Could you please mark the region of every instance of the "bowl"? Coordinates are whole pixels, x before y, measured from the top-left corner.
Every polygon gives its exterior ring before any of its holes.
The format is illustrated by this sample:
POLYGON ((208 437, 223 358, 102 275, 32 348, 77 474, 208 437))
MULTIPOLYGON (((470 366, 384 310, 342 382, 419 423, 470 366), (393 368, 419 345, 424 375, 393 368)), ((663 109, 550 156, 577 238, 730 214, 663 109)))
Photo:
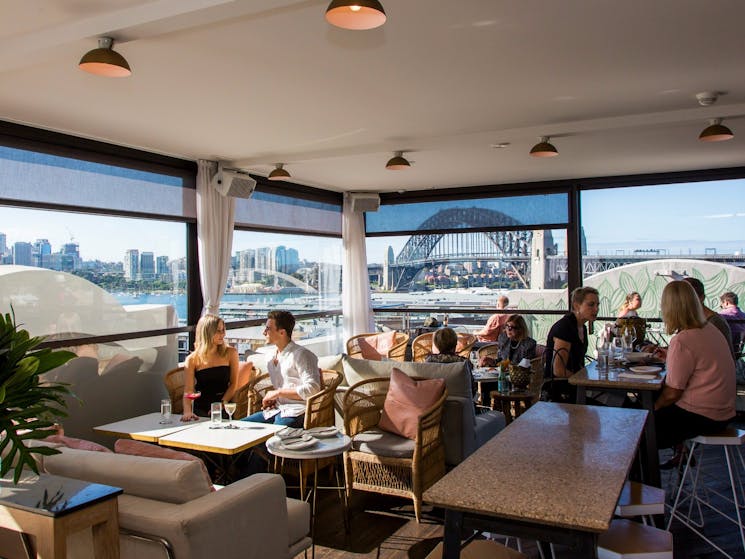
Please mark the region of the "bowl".
POLYGON ((633 363, 637 362, 641 362, 645 361, 651 357, 652 357, 652 353, 648 352, 630 352, 624 354, 624 358, 628 361, 633 363))

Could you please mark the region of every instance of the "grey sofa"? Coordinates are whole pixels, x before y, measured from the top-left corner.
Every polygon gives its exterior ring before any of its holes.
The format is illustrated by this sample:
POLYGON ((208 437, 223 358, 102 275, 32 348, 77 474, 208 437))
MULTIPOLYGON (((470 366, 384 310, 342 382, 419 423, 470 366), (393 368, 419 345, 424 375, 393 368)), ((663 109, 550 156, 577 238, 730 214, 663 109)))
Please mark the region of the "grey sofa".
MULTIPOLYGON (((443 364, 439 363, 384 361, 374 361, 351 358, 345 355, 340 363, 344 378, 340 391, 362 380, 377 377, 389 377, 393 368, 397 368, 409 376, 428 378, 445 378, 448 394, 442 419, 445 451, 445 461, 447 466, 455 466, 505 427, 505 418, 501 412, 487 411, 476 415, 473 403, 470 382, 463 362, 443 364)), ((332 363, 326 362, 326 366, 332 367, 332 363)))
MULTIPOLYGON (((120 487, 125 491, 118 499, 121 559, 167 559, 166 546, 160 540, 167 541, 176 559, 193 559, 207 557, 226 559, 258 559, 275 558, 288 559, 310 547, 310 508, 307 502, 286 498, 283 477, 272 474, 256 474, 213 491, 198 462, 88 451, 61 447, 61 454, 45 457, 42 462, 43 470, 52 474, 120 487)), ((68 558, 85 559, 93 556, 91 534, 89 529, 77 533, 68 539, 68 558)))

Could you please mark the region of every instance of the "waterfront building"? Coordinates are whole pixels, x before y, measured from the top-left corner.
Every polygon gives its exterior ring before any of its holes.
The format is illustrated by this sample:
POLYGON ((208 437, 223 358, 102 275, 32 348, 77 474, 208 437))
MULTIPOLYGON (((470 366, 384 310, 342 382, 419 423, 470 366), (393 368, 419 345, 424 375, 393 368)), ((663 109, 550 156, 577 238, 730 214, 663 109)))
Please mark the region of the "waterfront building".
POLYGON ((29 242, 14 242, 13 249, 13 264, 20 265, 30 266, 34 265, 33 260, 33 246, 29 242))
POLYGON ((126 251, 124 259, 124 275, 125 279, 132 281, 140 278, 140 267, 139 249, 130 249, 126 251))
POLYGON ((145 251, 140 254, 140 270, 139 279, 146 280, 150 280, 154 279, 155 275, 155 264, 154 253, 145 251))

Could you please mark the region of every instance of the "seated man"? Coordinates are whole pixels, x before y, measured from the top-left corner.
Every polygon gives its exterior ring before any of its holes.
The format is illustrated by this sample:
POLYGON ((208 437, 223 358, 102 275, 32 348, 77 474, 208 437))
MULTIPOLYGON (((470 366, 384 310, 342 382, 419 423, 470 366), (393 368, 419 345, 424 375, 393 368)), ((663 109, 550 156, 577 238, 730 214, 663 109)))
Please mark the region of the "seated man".
MULTIPOLYGON (((474 333, 478 338, 479 345, 484 345, 484 342, 493 343, 497 342, 498 339, 509 316, 507 313, 496 313, 491 316, 483 329, 474 333)), ((500 296, 498 299, 496 309, 501 310, 506 309, 509 304, 509 299, 505 296, 500 296)))
POLYGON ((268 372, 274 388, 265 394, 262 404, 263 410, 246 417, 244 421, 271 423, 296 427, 302 427, 304 422, 305 400, 322 389, 317 357, 310 351, 292 341, 291 336, 296 321, 290 311, 269 311, 264 333, 267 343, 275 345, 277 349, 274 358, 267 363, 268 372))
POLYGON ((731 291, 723 293, 720 297, 720 303, 721 309, 718 313, 727 321, 731 331, 734 345, 736 350, 739 350, 745 338, 745 314, 738 306, 739 300, 737 294, 731 291))

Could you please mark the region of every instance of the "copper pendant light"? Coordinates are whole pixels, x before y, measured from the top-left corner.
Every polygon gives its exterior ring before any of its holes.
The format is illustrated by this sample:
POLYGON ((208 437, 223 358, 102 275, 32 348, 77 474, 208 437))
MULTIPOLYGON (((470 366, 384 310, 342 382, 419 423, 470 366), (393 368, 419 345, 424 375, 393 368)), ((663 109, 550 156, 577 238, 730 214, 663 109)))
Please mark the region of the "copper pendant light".
POLYGON ((530 151, 530 155, 534 157, 542 157, 540 158, 554 157, 558 155, 558 151, 554 145, 549 142, 550 138, 546 136, 544 137, 540 137, 538 144, 534 145, 530 151))
POLYGON ((275 169, 270 172, 268 176, 268 180, 284 180, 292 177, 289 172, 283 168, 284 163, 277 163, 275 169))
POLYGON ((734 136, 733 132, 727 127, 721 124, 722 119, 718 118, 710 120, 710 124, 700 133, 699 138, 700 141, 709 142, 716 142, 729 140, 733 138, 734 136))
POLYGON ((410 163, 407 159, 403 157, 403 151, 394 152, 394 157, 388 160, 386 164, 386 169, 391 170, 404 170, 410 168, 410 163))
POLYGON ((129 64, 123 56, 117 52, 113 50, 113 39, 110 37, 101 37, 98 39, 99 47, 88 52, 82 57, 79 63, 79 68, 92 74, 107 77, 129 77, 132 73, 129 64))
POLYGON ((386 20, 386 15, 382 6, 378 0, 333 0, 327 8, 325 16, 327 21, 331 24, 338 27, 351 30, 364 30, 376 28, 384 24, 386 20))

